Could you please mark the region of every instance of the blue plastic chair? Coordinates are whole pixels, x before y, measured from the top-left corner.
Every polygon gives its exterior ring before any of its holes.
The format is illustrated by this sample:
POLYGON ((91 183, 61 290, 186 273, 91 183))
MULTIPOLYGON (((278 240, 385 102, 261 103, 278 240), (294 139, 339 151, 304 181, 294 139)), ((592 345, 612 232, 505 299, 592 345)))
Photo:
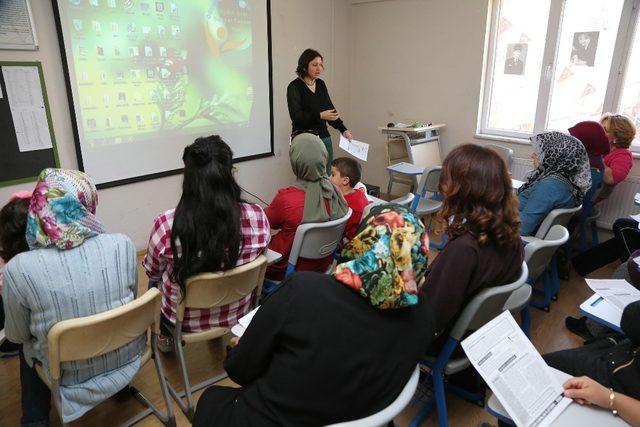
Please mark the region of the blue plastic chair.
MULTIPOLYGON (((442 166, 431 166, 425 168, 420 180, 415 194, 416 196, 413 200, 411 206, 411 210, 417 215, 421 217, 437 213, 441 208, 443 204, 439 191, 439 184, 442 166), (432 194, 427 198, 427 193, 432 194)), ((438 250, 442 250, 446 243, 446 237, 443 233, 440 243, 435 243, 430 241, 430 247, 438 250)), ((432 228, 429 225, 428 229, 432 228)))
MULTIPOLYGON (((300 257, 311 259, 320 259, 328 257, 334 254, 343 236, 346 223, 353 213, 350 207, 346 214, 341 218, 335 220, 319 223, 307 223, 299 225, 297 229, 289 256, 284 278, 289 277, 296 269, 297 262, 300 257)), ((269 279, 265 279, 262 290, 262 296, 270 295, 278 286, 281 282, 269 279)))
POLYGON ((434 390, 434 395, 427 400, 410 423, 411 427, 418 427, 431 411, 435 403, 437 410, 439 427, 445 427, 449 425, 446 404, 446 397, 445 392, 449 390, 468 400, 484 404, 484 393, 468 391, 449 383, 445 383, 445 377, 460 372, 471 365, 466 356, 454 359, 451 358, 455 350, 468 331, 477 330, 505 310, 505 305, 513 293, 524 285, 529 275, 527 265, 523 262, 520 276, 515 282, 506 285, 487 288, 478 293, 466 306, 456 321, 444 346, 436 358, 428 357, 423 358, 420 362, 430 369, 431 373, 425 380, 433 380, 434 390))
POLYGON ((556 296, 559 290, 559 281, 555 254, 558 249, 568 241, 569 237, 568 231, 564 226, 558 225, 554 225, 548 232, 543 240, 535 240, 525 246, 525 261, 529 269, 529 274, 528 283, 535 287, 536 282, 542 277, 543 281, 543 291, 536 290, 537 293, 543 293, 543 300, 531 300, 531 305, 548 312, 553 297, 556 296))

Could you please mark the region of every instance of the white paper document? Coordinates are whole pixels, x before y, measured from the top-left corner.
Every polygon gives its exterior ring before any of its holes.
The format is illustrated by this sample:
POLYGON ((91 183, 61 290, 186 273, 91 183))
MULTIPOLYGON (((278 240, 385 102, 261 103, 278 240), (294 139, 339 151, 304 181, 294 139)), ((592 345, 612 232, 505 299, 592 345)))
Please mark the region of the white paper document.
POLYGON ((461 344, 471 363, 484 379, 517 426, 548 426, 573 401, 563 396, 563 387, 515 321, 509 311, 505 311, 464 340, 461 344))
POLYGON ((6 94, 9 104, 17 139, 19 151, 24 152, 53 148, 46 112, 38 68, 26 66, 3 66, 2 71, 6 89, 6 94))
POLYGON ((340 135, 339 147, 348 152, 348 153, 361 160, 366 161, 368 156, 369 144, 359 141, 353 139, 350 141, 342 135, 340 135))
POLYGON ((36 50, 37 46, 37 41, 34 29, 33 17, 30 8, 29 0, 0 0, 0 49, 36 50))
POLYGON ((640 204, 640 193, 636 193, 634 197, 634 203, 636 204, 640 204))
POLYGON ((617 280, 611 279, 585 279, 586 282, 593 291, 605 299, 604 300, 622 312, 627 305, 633 302, 640 300, 640 291, 634 287, 624 279, 617 280))
POLYGON ((238 320, 239 324, 246 328, 248 327, 254 316, 260 307, 258 306, 246 315, 239 319, 238 320))

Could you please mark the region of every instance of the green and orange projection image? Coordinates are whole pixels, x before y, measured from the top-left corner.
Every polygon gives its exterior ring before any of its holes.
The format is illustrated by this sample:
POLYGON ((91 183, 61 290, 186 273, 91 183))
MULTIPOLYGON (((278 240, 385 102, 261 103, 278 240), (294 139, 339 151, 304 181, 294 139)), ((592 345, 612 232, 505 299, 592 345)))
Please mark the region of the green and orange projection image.
POLYGON ((89 146, 106 146, 139 140, 152 135, 183 132, 196 133, 201 129, 222 129, 246 126, 251 120, 254 98, 252 19, 251 2, 244 0, 190 0, 158 1, 114 0, 66 0, 67 4, 66 24, 71 30, 70 44, 73 51, 73 69, 77 83, 76 102, 81 108, 76 114, 89 146))

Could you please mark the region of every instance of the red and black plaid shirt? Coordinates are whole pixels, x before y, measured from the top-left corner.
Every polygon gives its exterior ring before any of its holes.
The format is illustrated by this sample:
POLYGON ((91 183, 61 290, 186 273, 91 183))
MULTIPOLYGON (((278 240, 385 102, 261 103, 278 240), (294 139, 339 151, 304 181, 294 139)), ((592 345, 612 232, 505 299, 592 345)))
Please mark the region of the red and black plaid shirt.
MULTIPOLYGON (((162 314, 175 324, 177 304, 180 298, 180 290, 179 285, 171 280, 171 274, 173 270, 173 255, 171 245, 171 233, 175 208, 163 213, 156 218, 151 232, 147 253, 142 263, 147 275, 151 281, 159 282, 158 287, 162 294, 162 314)), ((236 265, 242 265, 253 261, 265 250, 270 240, 270 228, 268 220, 262 208, 255 204, 240 203, 241 215, 240 222, 243 245, 236 265)), ((186 332, 197 332, 220 326, 226 327, 235 325, 239 318, 250 312, 251 293, 238 301, 225 306, 209 310, 205 309, 186 309, 182 329, 186 332)), ((180 246, 179 241, 175 243, 179 252, 180 246)))

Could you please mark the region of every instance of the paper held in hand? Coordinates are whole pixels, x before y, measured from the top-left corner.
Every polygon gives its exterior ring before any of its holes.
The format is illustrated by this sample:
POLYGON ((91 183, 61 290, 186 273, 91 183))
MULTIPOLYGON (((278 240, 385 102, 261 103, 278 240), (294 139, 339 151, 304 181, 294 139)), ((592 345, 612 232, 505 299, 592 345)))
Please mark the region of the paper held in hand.
POLYGON ((563 387, 551 370, 517 324, 509 311, 505 311, 461 342, 462 347, 473 365, 491 389, 517 426, 527 427, 534 426, 549 426, 573 400, 563 396, 563 387))
POLYGON ((339 147, 355 157, 361 160, 366 161, 368 156, 369 144, 359 141, 353 139, 350 141, 342 135, 340 135, 339 147))
POLYGON ((247 314, 239 319, 238 320, 238 324, 231 328, 232 334, 237 337, 241 337, 251 322, 254 316, 260 307, 260 305, 247 314))
POLYGON ((640 300, 640 291, 634 287, 624 279, 617 280, 613 279, 584 279, 590 288, 607 302, 622 312, 627 305, 633 302, 640 300))

